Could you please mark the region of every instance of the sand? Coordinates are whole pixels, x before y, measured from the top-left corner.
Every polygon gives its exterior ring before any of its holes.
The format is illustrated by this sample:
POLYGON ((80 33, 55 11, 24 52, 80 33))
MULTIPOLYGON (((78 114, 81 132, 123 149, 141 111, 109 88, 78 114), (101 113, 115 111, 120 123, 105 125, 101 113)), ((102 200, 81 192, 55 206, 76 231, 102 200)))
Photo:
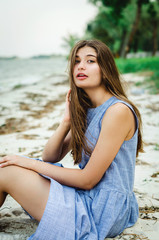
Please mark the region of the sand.
MULTIPOLYGON (((66 93, 69 88, 66 76, 55 76, 61 80, 63 77, 63 84, 59 84, 53 85, 53 79, 48 79, 47 82, 42 81, 34 85, 12 90, 13 91, 0 95, 0 144, 1 142, 0 158, 7 154, 17 154, 40 158, 44 146, 49 138, 55 130, 61 120, 64 110, 64 102, 66 93)), ((128 89, 128 94, 130 98, 138 107, 142 115, 143 121, 143 133, 145 144, 145 153, 139 155, 136 161, 135 183, 134 190, 138 200, 140 211, 140 216, 135 226, 127 229, 119 236, 113 239, 118 239, 127 240, 132 239, 159 240, 159 163, 158 165, 159 157, 159 95, 150 94, 145 85, 136 86, 135 83, 145 79, 146 75, 131 74, 127 74, 123 76, 127 83, 128 89)), ((0 239, 7 240, 18 239, 22 240, 25 239, 35 232, 38 223, 34 220, 31 220, 21 207, 15 200, 8 196, 6 201, 0 210, 0 239)), ((66 167, 73 167, 71 155, 69 154, 62 160, 62 164, 66 167)))

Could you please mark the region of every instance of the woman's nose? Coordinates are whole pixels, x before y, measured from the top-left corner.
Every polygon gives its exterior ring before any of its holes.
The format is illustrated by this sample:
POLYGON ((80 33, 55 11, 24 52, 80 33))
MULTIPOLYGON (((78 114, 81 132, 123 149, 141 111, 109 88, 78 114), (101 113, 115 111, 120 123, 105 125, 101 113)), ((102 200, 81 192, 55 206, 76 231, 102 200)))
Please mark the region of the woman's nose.
POLYGON ((85 62, 84 61, 80 61, 79 66, 78 64, 78 69, 85 69, 85 62))

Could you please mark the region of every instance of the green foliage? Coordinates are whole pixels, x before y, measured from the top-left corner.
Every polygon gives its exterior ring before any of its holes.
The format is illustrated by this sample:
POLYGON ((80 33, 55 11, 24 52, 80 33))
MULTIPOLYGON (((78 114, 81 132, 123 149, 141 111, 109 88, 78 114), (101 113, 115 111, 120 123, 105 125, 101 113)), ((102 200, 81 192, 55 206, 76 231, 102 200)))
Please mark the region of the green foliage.
POLYGON ((15 85, 13 89, 18 89, 23 87, 23 85, 22 84, 18 84, 16 85, 15 85))
MULTIPOLYGON (((113 7, 115 3, 111 4, 109 2, 109 6, 104 6, 102 5, 98 7, 98 13, 96 17, 88 24, 87 29, 87 35, 92 36, 92 38, 96 38, 99 39, 107 44, 110 48, 113 51, 114 55, 120 55, 120 51, 122 46, 122 43, 127 34, 128 29, 131 29, 132 22, 135 18, 136 8, 135 1, 137 0, 132 0, 130 4, 125 5, 123 1, 120 6, 121 6, 122 10, 117 12, 120 12, 120 18, 118 14, 116 12, 114 17, 114 11, 115 11, 113 7)), ((127 3, 129 2, 128 0, 127 3)))
POLYGON ((156 49, 157 51, 157 46, 159 46, 159 23, 158 25, 159 19, 159 4, 158 6, 157 2, 151 2, 150 4, 144 5, 143 6, 142 10, 142 14, 139 27, 137 33, 134 38, 134 40, 132 44, 131 51, 146 51, 153 52, 155 46, 154 45, 154 35, 156 29, 156 49))
POLYGON ((100 7, 99 14, 96 16, 95 21, 90 22, 87 28, 87 32, 91 32, 94 38, 100 39, 102 41, 106 43, 107 42, 111 48, 111 45, 113 45, 113 38, 115 38, 116 32, 113 31, 114 27, 114 24, 111 13, 111 9, 108 9, 104 7, 102 7, 101 9, 100 7), (107 30, 112 29, 112 31, 110 32, 107 30))
MULTIPOLYGON (((74 34, 75 35, 71 34, 67 34, 69 35, 65 37, 63 37, 63 42, 62 47, 66 50, 67 54, 69 53, 75 44, 79 39, 79 37, 78 36, 74 34)), ((68 59, 68 56, 67 57, 68 59)))
POLYGON ((135 83, 136 86, 140 86, 144 83, 140 81, 139 81, 135 83))
MULTIPOLYGON (((141 58, 123 59, 117 59, 115 60, 118 68, 121 73, 128 73, 139 72, 152 71, 152 77, 148 78, 148 81, 153 83, 156 89, 155 93, 158 93, 159 89, 159 72, 158 68, 159 64, 159 57, 149 57, 145 58, 141 58)), ((138 85, 140 84, 139 82, 138 85)))
POLYGON ((123 1, 117 0, 102 0, 103 5, 107 7, 111 7, 112 9, 112 14, 114 18, 116 21, 122 16, 122 12, 125 7, 132 1, 130 0, 121 0, 123 1))
POLYGON ((117 0, 90 0, 88 1, 96 5, 99 3, 102 3, 100 4, 104 7, 111 8, 112 10, 112 15, 115 21, 117 21, 121 16, 123 10, 130 2, 131 4, 131 0, 121 0, 123 1, 117 0))
POLYGON ((121 59, 116 59, 116 63, 118 67, 122 73, 136 72, 143 71, 157 71, 159 67, 159 57, 148 57, 144 58, 137 58, 125 59, 119 58, 121 59))
MULTIPOLYGON (((159 151, 159 144, 156 144, 154 148, 154 150, 159 151)), ((159 172, 155 173, 158 175, 159 175, 159 172)))
POLYGON ((88 1, 94 4, 98 7, 98 11, 97 15, 93 20, 88 23, 86 34, 90 37, 99 39, 104 42, 108 45, 115 55, 124 56, 127 48, 128 50, 133 52, 142 51, 151 51, 154 56, 159 45, 159 0, 153 0, 155 1, 147 0, 92 0, 88 1), (135 31, 133 28, 135 22, 137 26, 135 31), (130 36, 132 37, 130 42, 130 36), (140 4, 141 10, 139 7, 140 4))
POLYGON ((159 89, 159 69, 158 71, 154 72, 153 76, 151 77, 150 81, 153 81, 157 89, 159 89))
POLYGON ((98 12, 98 13, 94 20, 91 21, 87 26, 86 36, 87 35, 91 36, 90 37, 98 39, 106 43, 110 48, 115 55, 119 55, 119 53, 121 46, 121 41, 123 38, 126 31, 131 25, 132 19, 136 18, 135 17, 135 11, 134 4, 130 4, 123 10, 122 15, 122 16, 117 22, 112 13, 113 9, 114 8, 108 7, 100 6, 98 12))

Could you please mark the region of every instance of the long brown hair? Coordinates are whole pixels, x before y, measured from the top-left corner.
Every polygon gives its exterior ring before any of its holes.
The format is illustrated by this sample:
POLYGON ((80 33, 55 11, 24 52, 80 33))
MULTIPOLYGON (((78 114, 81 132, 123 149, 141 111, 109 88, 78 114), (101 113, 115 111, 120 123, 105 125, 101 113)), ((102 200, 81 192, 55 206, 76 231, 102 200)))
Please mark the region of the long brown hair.
POLYGON ((75 164, 81 162, 82 154, 82 149, 87 155, 91 156, 91 150, 87 144, 87 139, 85 138, 86 124, 86 117, 88 108, 92 107, 92 104, 88 96, 83 89, 77 87, 74 82, 73 75, 74 68, 76 55, 79 49, 86 46, 91 47, 96 50, 97 56, 97 61, 102 73, 102 82, 106 89, 108 91, 119 99, 123 100, 130 104, 133 108, 137 116, 138 120, 138 135, 137 154, 138 156, 138 152, 143 152, 143 146, 141 130, 142 123, 140 114, 136 106, 128 99, 124 90, 121 82, 119 73, 115 63, 114 58, 109 48, 102 42, 98 40, 80 40, 74 47, 71 52, 69 60, 70 65, 69 70, 69 75, 71 91, 71 102, 70 106, 71 120, 71 128, 72 134, 71 145, 73 158, 75 164))

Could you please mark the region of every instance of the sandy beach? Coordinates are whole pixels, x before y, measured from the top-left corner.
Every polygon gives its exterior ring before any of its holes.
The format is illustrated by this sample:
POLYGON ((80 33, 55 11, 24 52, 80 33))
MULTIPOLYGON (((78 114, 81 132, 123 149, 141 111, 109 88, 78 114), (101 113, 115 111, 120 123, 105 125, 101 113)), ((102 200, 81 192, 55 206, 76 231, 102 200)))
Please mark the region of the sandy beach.
MULTIPOLYGON (((58 125, 62 117, 64 110, 64 103, 66 93, 69 87, 66 75, 58 75, 56 81, 58 83, 58 77, 60 83, 53 84, 53 79, 48 77, 47 81, 39 81, 38 83, 20 88, 1 94, 0 99, 0 141, 1 145, 0 152, 0 157, 10 154, 17 154, 37 158, 41 158, 41 154, 44 146, 58 125)), ((136 224, 131 228, 126 229, 122 234, 114 239, 131 240, 129 239, 150 240, 159 240, 159 163, 158 165, 159 157, 159 95, 154 95, 149 93, 148 89, 142 86, 136 86, 134 83, 145 80, 145 74, 125 74, 124 78, 128 86, 128 94, 130 98, 138 107, 141 113, 143 121, 143 133, 145 144, 145 153, 140 154, 136 161, 135 185, 134 190, 138 200, 140 212, 140 216, 136 224)), ((17 239, 22 240, 27 239, 31 234, 35 232, 37 226, 37 222, 29 218, 19 204, 13 200, 9 195, 6 201, 0 210, 0 239, 7 240, 17 239)), ((62 164, 66 167, 74 168, 70 154, 69 154, 62 160, 62 164)))

